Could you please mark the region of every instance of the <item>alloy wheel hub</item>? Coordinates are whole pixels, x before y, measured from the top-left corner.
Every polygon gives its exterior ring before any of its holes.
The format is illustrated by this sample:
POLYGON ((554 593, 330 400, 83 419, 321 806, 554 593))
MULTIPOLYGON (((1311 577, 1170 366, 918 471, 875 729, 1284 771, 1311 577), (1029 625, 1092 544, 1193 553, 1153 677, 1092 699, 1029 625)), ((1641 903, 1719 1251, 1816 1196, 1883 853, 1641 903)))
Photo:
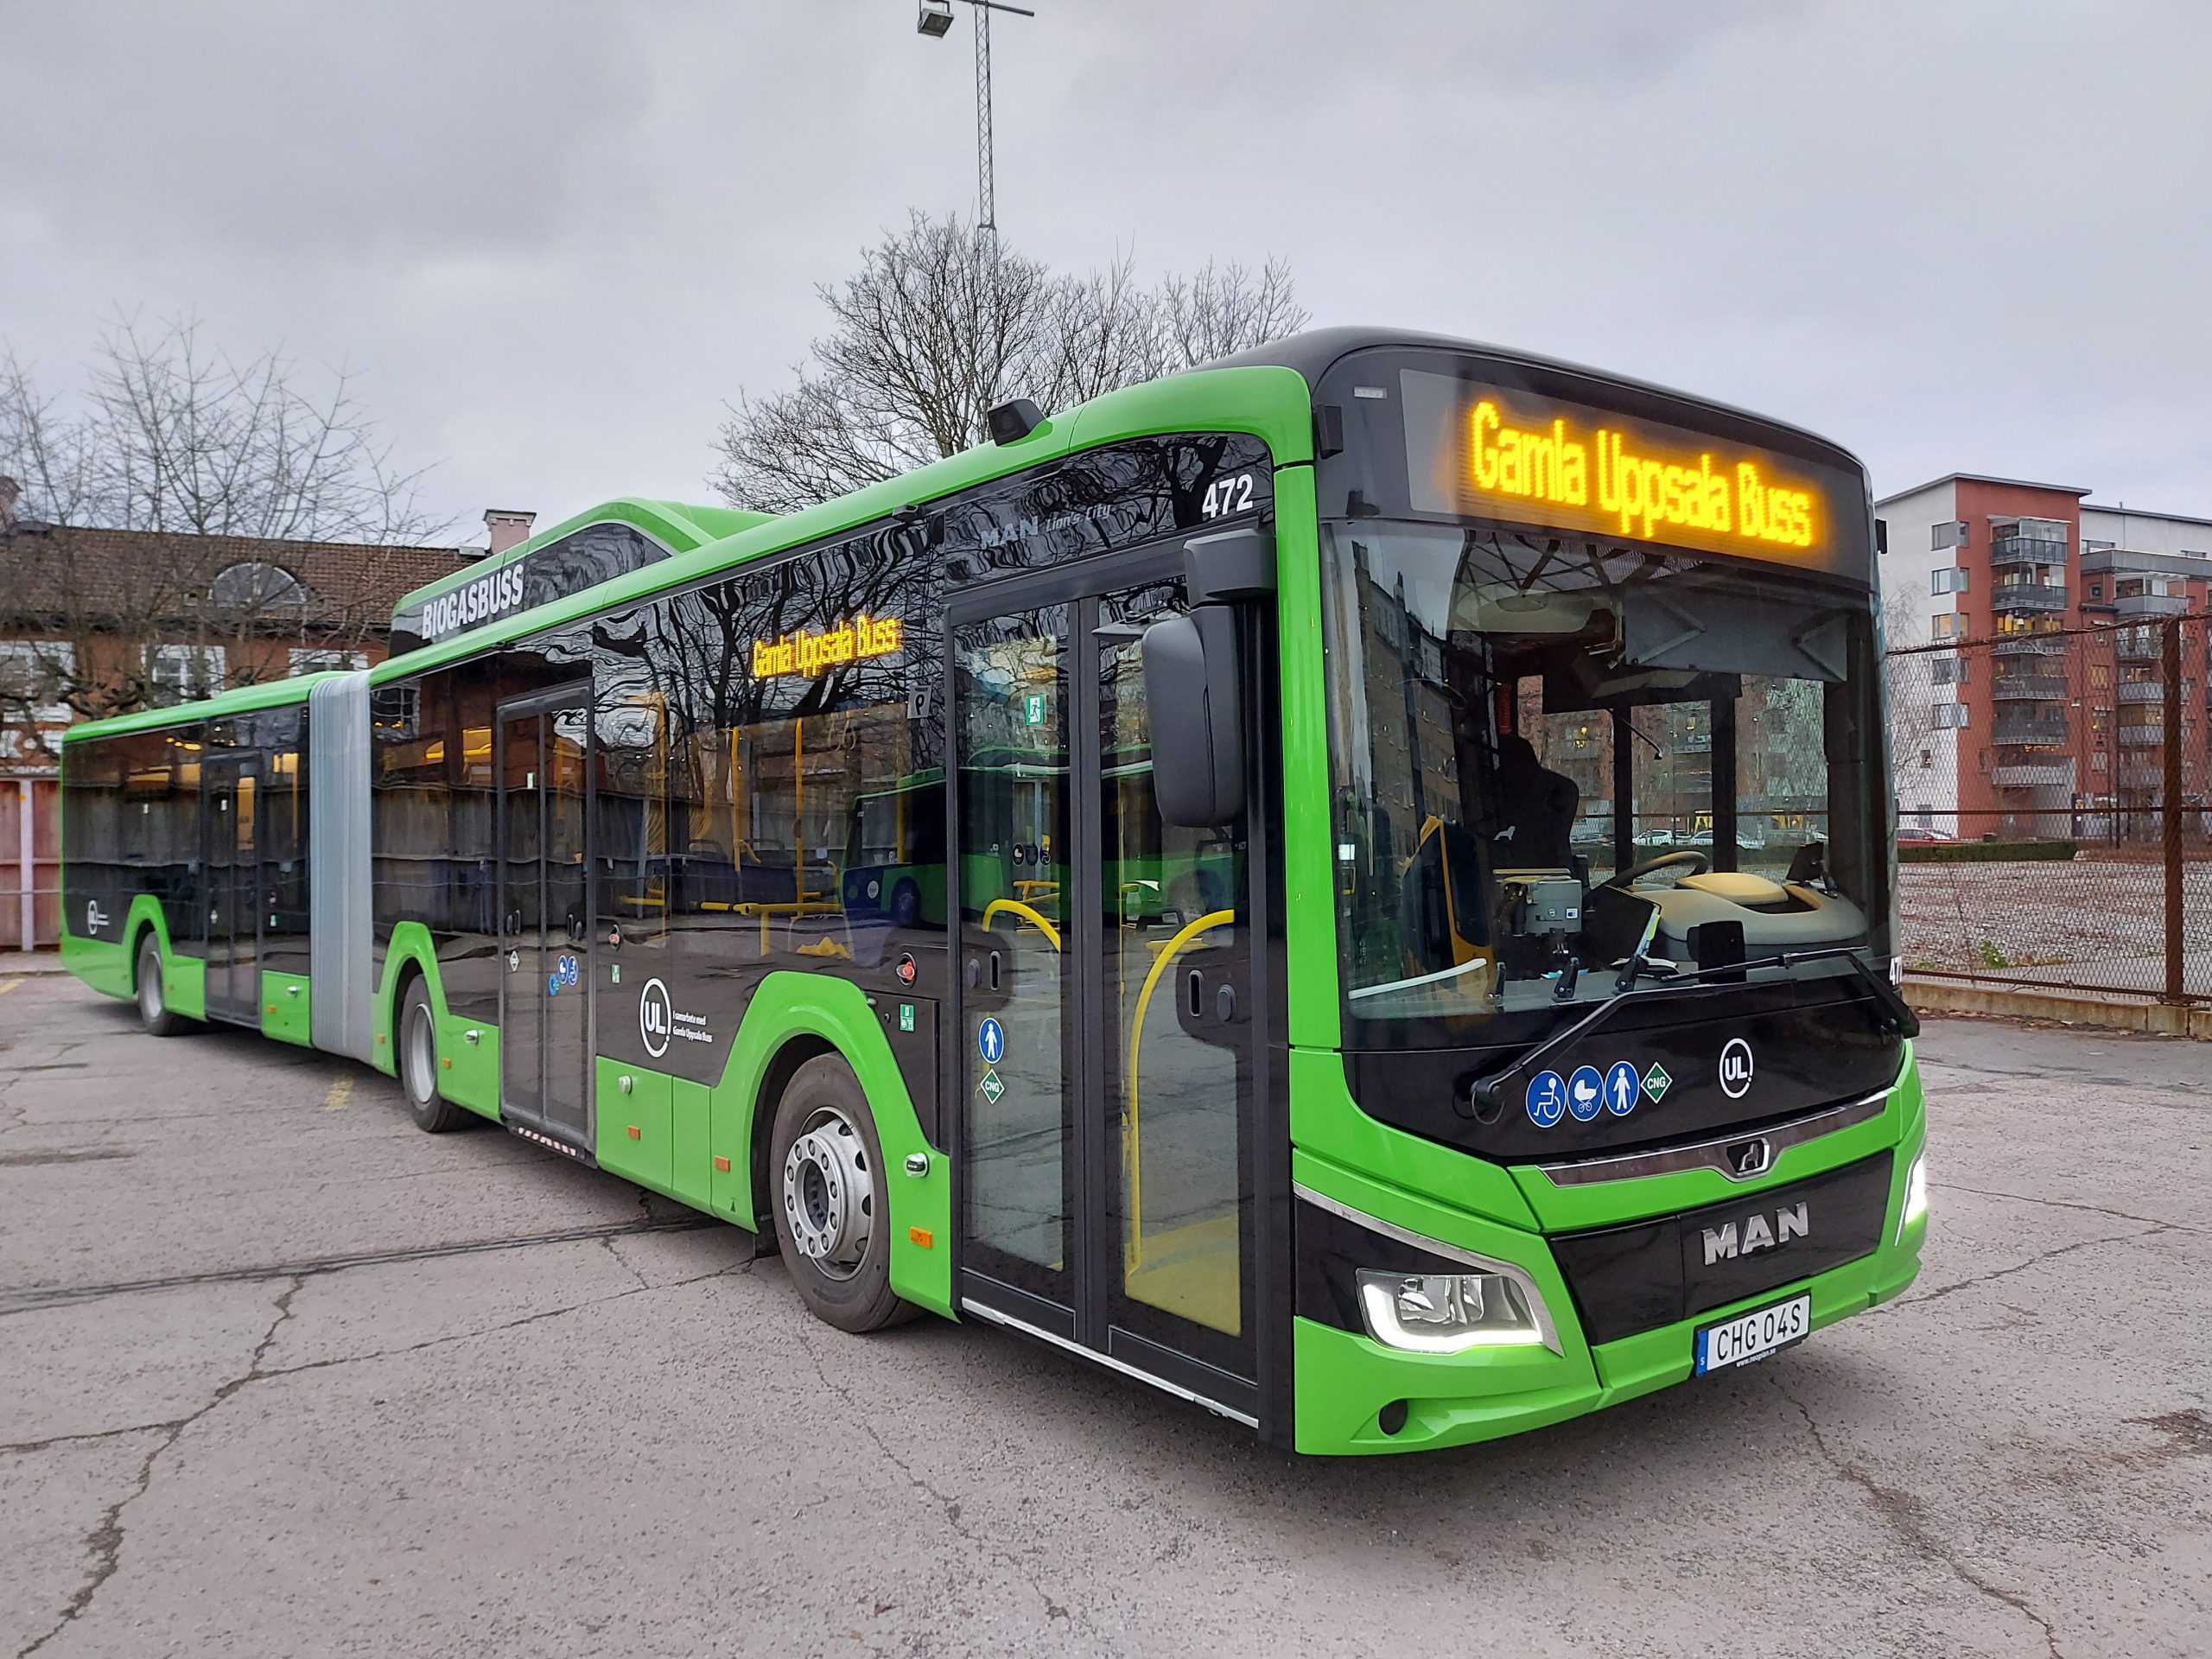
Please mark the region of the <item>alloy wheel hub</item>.
POLYGON ((864 1257, 873 1229, 873 1192, 864 1143, 853 1125, 835 1109, 825 1108, 817 1112, 787 1154, 783 1171, 781 1202, 798 1250, 834 1278, 850 1277, 864 1257))

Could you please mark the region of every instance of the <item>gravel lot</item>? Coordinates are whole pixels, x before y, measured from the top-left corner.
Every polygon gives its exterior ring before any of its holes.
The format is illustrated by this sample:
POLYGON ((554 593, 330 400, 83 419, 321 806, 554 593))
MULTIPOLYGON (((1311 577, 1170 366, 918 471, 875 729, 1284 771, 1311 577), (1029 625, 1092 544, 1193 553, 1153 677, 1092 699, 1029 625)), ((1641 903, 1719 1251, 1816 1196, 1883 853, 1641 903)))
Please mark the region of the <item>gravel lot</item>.
POLYGON ((223 1032, 162 1043, 138 1035, 127 1009, 53 976, 0 982, 0 1652, 17 1655, 989 1654, 1084 1653, 2203 1654, 2212 1637, 2212 1051, 2184 1043, 1935 1021, 1923 1038, 1934 1111, 1935 1226, 1924 1277, 1908 1296, 1762 1366, 1491 1447, 1402 1459, 1305 1462, 1260 1449, 1243 1430, 1006 1333, 927 1321, 877 1338, 848 1338, 806 1319, 773 1260, 752 1261, 747 1240, 488 1129, 436 1139, 412 1130, 389 1083, 354 1066, 223 1032))
MULTIPOLYGON (((1899 866, 1903 935, 1900 949, 1909 966, 2155 994, 2164 983, 2165 871, 2155 858, 2136 861, 2083 855, 2065 862, 1906 863, 1899 866)), ((2183 866, 2184 989, 2197 995, 2212 995, 2212 863, 2200 858, 2183 866)))

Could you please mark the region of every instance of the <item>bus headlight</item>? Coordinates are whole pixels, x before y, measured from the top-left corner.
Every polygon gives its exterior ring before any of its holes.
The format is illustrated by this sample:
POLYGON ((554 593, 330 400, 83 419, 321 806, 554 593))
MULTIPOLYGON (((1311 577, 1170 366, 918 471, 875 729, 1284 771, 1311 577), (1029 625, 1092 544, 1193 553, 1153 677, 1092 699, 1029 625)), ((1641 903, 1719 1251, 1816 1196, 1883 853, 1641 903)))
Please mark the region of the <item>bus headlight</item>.
POLYGON ((1928 1194, 1925 1147, 1916 1156, 1909 1168, 1898 1230, 1898 1238, 1902 1238, 1904 1230, 1917 1222, 1925 1220, 1928 1211, 1928 1194))
POLYGON ((1416 1352, 1449 1355, 1480 1346, 1541 1345, 1546 1340, 1539 1321, 1519 1283, 1502 1274, 1418 1274, 1363 1269, 1357 1272, 1358 1298, 1369 1334, 1386 1346, 1416 1352))

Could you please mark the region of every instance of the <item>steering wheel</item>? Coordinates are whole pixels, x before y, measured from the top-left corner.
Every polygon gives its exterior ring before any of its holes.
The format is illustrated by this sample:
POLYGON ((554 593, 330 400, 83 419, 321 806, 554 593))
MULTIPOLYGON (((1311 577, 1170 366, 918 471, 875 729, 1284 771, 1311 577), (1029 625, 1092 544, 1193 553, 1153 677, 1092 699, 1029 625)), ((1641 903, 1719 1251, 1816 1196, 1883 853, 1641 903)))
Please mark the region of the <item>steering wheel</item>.
POLYGON ((1706 851, 1694 848, 1686 848, 1668 851, 1618 872, 1598 886, 1599 890, 1625 887, 1644 876, 1664 868, 1679 863, 1687 863, 1695 866, 1688 874, 1702 873, 1710 868, 1710 857, 1706 851))

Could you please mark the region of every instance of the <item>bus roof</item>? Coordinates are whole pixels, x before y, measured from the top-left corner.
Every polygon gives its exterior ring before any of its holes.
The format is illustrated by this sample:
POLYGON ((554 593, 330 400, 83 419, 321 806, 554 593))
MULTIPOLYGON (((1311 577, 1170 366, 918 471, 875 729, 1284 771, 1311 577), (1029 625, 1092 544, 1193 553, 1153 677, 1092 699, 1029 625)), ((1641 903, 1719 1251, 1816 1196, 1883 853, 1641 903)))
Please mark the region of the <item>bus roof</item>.
POLYGON ((324 671, 281 680, 237 688, 208 698, 118 715, 73 726, 61 734, 62 743, 145 730, 305 702, 315 683, 336 677, 337 671, 324 671))
POLYGON ((626 497, 596 505, 495 555, 476 559, 402 595, 395 604, 395 614, 527 556, 580 529, 610 522, 627 524, 646 532, 676 552, 683 552, 770 520, 772 515, 715 505, 626 497))
MULTIPOLYGON (((1243 431, 1262 438, 1278 465, 1313 461, 1313 391, 1332 365, 1355 351, 1390 347, 1440 350, 1586 378, 1595 389, 1623 387, 1792 434, 1864 473, 1855 456, 1809 430, 1698 396, 1529 353, 1446 336, 1369 327, 1335 327, 1311 330, 1186 371, 1110 392, 1048 416, 1027 435, 1007 444, 989 442, 788 515, 775 516, 639 498, 620 498, 575 516, 501 555, 502 563, 595 522, 626 522, 670 541, 674 556, 604 582, 381 662, 367 671, 373 684, 401 679, 788 550, 814 543, 1021 470, 1103 444, 1181 431, 1243 431)), ((73 728, 71 737, 147 728, 303 698, 311 677, 229 693, 207 702, 139 712, 73 728)), ((481 575, 493 563, 481 560, 406 596, 402 605, 481 575)))
POLYGON ((1586 379, 1595 388, 1624 389, 1786 433, 1832 452, 1854 470, 1866 470, 1855 454, 1825 436, 1797 424, 1694 393, 1570 361, 1489 343, 1442 335, 1358 325, 1344 325, 1312 329, 1214 360, 1202 367, 1275 366, 1289 368, 1317 391, 1328 371, 1343 359, 1358 352, 1378 348, 1424 349, 1462 353, 1507 365, 1528 367, 1586 379))

